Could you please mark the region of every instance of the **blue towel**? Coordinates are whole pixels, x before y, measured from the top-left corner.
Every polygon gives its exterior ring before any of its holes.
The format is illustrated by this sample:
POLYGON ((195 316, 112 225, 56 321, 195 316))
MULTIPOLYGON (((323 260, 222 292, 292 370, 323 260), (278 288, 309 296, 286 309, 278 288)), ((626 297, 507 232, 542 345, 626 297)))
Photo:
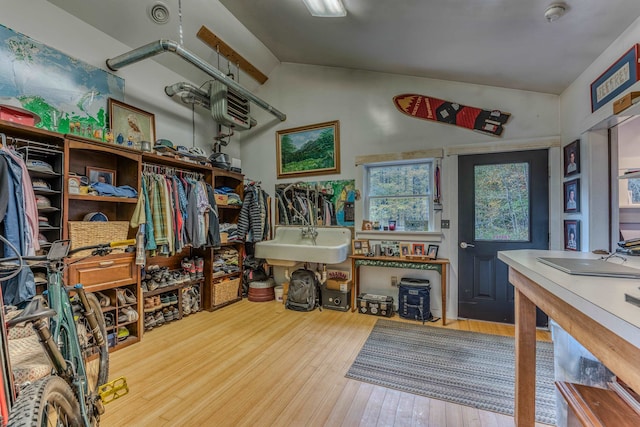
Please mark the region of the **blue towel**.
POLYGON ((133 188, 127 185, 121 186, 116 187, 106 183, 96 182, 91 184, 91 187, 99 193, 99 195, 106 196, 110 196, 130 198, 134 198, 138 197, 138 192, 133 188))

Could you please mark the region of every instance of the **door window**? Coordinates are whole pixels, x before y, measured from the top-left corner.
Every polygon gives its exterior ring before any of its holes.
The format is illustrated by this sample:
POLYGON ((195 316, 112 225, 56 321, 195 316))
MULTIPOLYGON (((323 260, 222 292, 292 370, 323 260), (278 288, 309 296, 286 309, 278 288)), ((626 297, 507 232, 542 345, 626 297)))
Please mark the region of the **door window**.
POLYGON ((529 163, 508 163, 489 165, 474 165, 475 201, 475 241, 530 241, 530 224, 529 163))

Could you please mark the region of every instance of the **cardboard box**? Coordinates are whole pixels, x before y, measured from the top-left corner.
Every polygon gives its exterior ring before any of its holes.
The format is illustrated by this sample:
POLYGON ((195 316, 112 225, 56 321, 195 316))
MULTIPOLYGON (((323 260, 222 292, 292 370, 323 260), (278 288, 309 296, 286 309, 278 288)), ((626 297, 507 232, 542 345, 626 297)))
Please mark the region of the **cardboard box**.
POLYGON ((350 291, 351 287, 351 281, 339 280, 331 279, 327 279, 325 286, 328 289, 342 292, 346 292, 350 291))
POLYGON ((640 100, 640 92, 631 92, 614 101, 613 106, 613 114, 617 114, 623 111, 640 100))
POLYGON ((217 205, 227 205, 228 203, 228 196, 226 195, 219 194, 215 194, 215 200, 217 205))
POLYGON ((220 232, 220 237, 222 245, 223 244, 228 243, 228 233, 226 232, 220 232))

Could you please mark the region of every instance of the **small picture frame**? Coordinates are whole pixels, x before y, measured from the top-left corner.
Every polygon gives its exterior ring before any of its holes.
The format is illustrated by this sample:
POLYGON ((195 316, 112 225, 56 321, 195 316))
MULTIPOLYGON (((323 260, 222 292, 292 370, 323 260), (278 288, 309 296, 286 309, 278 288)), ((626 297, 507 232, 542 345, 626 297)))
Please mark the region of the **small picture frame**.
POLYGON ((565 250, 572 251, 580 251, 580 220, 564 220, 564 246, 565 250))
POLYGON ((423 256, 425 255, 425 247, 424 243, 413 243, 412 246, 412 255, 423 256))
POLYGON ((409 243, 400 243, 400 257, 404 258, 411 254, 411 244, 409 243))
POLYGON ((371 221, 367 220, 363 220, 362 223, 362 231, 368 231, 373 229, 373 224, 371 221))
POLYGON ((89 183, 91 184, 100 182, 115 186, 116 184, 116 171, 114 170, 98 168, 88 166, 86 169, 86 174, 89 179, 89 183))
POLYGON ((580 212, 580 186, 579 179, 575 179, 573 180, 564 182, 564 213, 575 213, 580 212))
POLYGON ((367 255, 369 252, 369 245, 368 240, 353 240, 352 243, 352 254, 355 255, 367 255))
POLYGON ((581 173, 580 172, 580 140, 575 140, 564 147, 564 176, 567 177, 581 173))
POLYGON ((437 257, 439 246, 437 245, 430 244, 429 246, 428 244, 427 254, 426 254, 428 258, 433 260, 437 259, 437 257))

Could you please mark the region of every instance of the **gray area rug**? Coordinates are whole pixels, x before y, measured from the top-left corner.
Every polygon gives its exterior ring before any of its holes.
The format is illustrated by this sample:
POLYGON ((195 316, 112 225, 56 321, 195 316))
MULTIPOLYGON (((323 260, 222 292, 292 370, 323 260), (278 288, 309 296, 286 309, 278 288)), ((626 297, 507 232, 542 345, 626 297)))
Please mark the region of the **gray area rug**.
MULTIPOLYGON (((515 345, 513 338, 379 319, 376 325, 347 373, 346 377, 382 386, 476 408, 510 415, 514 415, 515 345)), ((552 343, 537 341, 536 390, 536 421, 546 424, 555 425, 556 415, 553 348, 552 343)))

